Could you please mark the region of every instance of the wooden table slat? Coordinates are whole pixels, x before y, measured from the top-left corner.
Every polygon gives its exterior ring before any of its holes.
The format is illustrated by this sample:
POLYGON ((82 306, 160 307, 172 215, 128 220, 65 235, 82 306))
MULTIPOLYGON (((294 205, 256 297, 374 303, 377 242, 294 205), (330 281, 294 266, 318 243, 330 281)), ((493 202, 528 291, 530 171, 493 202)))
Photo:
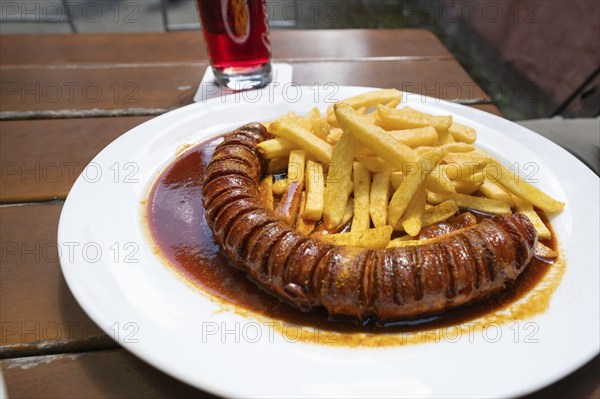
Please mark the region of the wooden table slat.
POLYGON ((65 282, 60 267, 57 246, 57 231, 58 221, 62 207, 61 203, 4 207, 0 208, 0 217, 2 224, 0 235, 1 256, 0 269, 0 357, 28 355, 38 353, 56 353, 62 351, 86 350, 117 346, 89 318, 75 300, 65 282))
MULTIPOLYGON (((138 359, 124 350, 112 350, 75 354, 69 354, 5 360, 0 362, 5 378, 9 397, 80 398, 134 397, 155 398, 190 397, 212 399, 214 396, 178 381, 157 370, 138 359)), ((523 399, 562 398, 598 398, 600 394, 600 387, 597 383, 600 364, 600 356, 597 356, 575 373, 542 390, 524 397, 523 399)))
MULTIPOLYGON (((207 62, 207 56, 201 31, 191 32, 145 33, 132 34, 124 33, 66 35, 56 34, 40 36, 34 35, 4 35, 0 37, 0 51, 3 55, 2 67, 25 65, 55 66, 63 64, 91 64, 130 63, 134 64, 163 63, 207 62)), ((377 30, 350 29, 346 30, 272 30, 271 36, 273 59, 320 59, 382 57, 402 57, 402 56, 452 59, 452 55, 431 32, 419 29, 389 30, 377 30)))
MULTIPOLYGON (((55 69, 25 69, 4 70, 0 79, 4 89, 2 97, 2 115, 17 112, 26 113, 47 111, 82 110, 172 109, 190 104, 207 65, 151 66, 140 68, 121 67, 109 68, 55 69)), ((298 85, 323 85, 327 84, 382 87, 394 87, 404 90, 453 101, 470 103, 489 102, 489 98, 456 61, 447 60, 435 62, 420 61, 308 62, 294 63, 293 82, 298 85)), ((285 94, 291 97, 296 96, 296 90, 286 86, 285 94)))
POLYGON ((86 166, 102 149, 119 136, 134 127, 151 118, 149 117, 122 117, 120 118, 99 118, 15 121, 6 121, 2 123, 0 154, 1 181, 0 196, 0 203, 47 201, 55 199, 65 199, 76 179, 86 166))

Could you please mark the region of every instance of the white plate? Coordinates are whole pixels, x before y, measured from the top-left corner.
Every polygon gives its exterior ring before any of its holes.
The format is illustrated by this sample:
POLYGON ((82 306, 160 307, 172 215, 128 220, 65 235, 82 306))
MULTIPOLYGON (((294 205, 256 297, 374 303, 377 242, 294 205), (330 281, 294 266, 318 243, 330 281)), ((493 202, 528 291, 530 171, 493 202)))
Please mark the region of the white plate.
POLYGON ((531 319, 504 325, 441 342, 381 348, 354 348, 327 346, 286 340, 260 319, 253 319, 222 308, 166 267, 154 252, 146 232, 142 204, 156 176, 175 158, 179 146, 199 142, 253 120, 269 120, 289 111, 306 112, 317 102, 323 111, 330 102, 366 91, 364 87, 289 87, 284 96, 242 94, 183 107, 142 124, 115 140, 93 160, 76 182, 67 199, 60 220, 58 238, 61 249, 61 265, 69 287, 84 310, 105 331, 128 350, 163 371, 194 386, 219 395, 241 397, 493 397, 518 396, 537 390, 572 372, 599 352, 599 178, 563 149, 527 129, 485 112, 417 95, 407 95, 404 101, 422 111, 454 115, 456 120, 477 127, 479 144, 508 165, 518 162, 526 175, 536 166, 539 187, 568 205, 552 222, 567 260, 567 270, 546 312, 531 319))

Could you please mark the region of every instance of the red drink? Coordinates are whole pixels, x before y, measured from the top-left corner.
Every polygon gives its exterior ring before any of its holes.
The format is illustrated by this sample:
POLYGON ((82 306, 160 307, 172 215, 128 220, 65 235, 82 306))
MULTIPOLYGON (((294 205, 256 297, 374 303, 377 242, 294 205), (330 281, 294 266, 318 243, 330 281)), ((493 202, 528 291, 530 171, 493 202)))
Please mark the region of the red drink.
POLYGON ((270 41, 265 0, 197 0, 206 46, 212 67, 218 82, 230 88, 235 83, 235 89, 265 86, 271 79, 270 56, 270 41))

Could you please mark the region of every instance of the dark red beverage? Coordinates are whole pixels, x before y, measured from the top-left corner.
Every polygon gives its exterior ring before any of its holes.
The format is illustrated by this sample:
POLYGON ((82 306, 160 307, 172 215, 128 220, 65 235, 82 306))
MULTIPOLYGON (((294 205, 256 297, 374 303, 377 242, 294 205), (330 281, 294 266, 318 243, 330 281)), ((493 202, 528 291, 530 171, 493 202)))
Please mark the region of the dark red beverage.
POLYGON ((238 73, 242 73, 246 70, 250 71, 268 63, 271 56, 267 14, 265 0, 197 0, 198 7, 207 49, 213 69, 224 70, 225 74, 229 68, 233 68, 238 73))

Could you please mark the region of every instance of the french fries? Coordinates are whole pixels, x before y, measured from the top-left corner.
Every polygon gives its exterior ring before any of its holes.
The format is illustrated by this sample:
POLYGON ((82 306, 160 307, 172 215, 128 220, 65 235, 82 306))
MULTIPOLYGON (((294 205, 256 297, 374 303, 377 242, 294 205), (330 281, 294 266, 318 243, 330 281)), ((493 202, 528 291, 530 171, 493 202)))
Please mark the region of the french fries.
POLYGON ((363 107, 365 108, 369 108, 382 103, 388 103, 397 101, 396 105, 401 101, 402 97, 402 92, 396 89, 384 89, 368 92, 343 100, 345 103, 356 109, 363 107))
POLYGON ((379 173, 386 172, 390 173, 395 169, 391 165, 378 156, 364 156, 360 157, 354 157, 369 171, 375 173, 379 173))
POLYGON ((306 192, 302 192, 299 208, 299 212, 297 214, 294 228, 301 233, 305 235, 309 235, 314 229, 316 225, 315 221, 305 219, 303 216, 306 210, 307 198, 306 192))
POLYGON ((306 152, 302 150, 295 150, 290 153, 288 168, 288 185, 280 200, 275 207, 275 212, 283 222, 292 225, 296 217, 299 207, 304 185, 304 172, 306 156, 306 152))
POLYGON ((271 185, 273 194, 277 195, 281 195, 287 190, 289 183, 288 179, 282 179, 278 180, 271 185))
MULTIPOLYGON (((479 172, 480 174, 485 164, 478 162, 479 163, 471 162, 466 162, 464 163, 452 163, 444 164, 440 166, 441 172, 450 180, 471 180, 472 176, 479 172)), ((483 179, 483 174, 481 178, 483 179)))
POLYGON ((354 195, 354 214, 350 232, 358 232, 368 230, 370 226, 369 203, 369 198, 371 177, 369 172, 360 162, 354 162, 353 167, 354 195))
POLYGON ((388 214, 388 207, 389 197, 391 178, 391 174, 387 172, 378 173, 373 176, 369 200, 369 213, 374 226, 379 227, 385 226, 387 224, 388 214))
POLYGON ((349 198, 341 221, 339 225, 338 225, 333 228, 326 228, 326 224, 322 223, 315 227, 314 232, 310 235, 325 234, 334 234, 339 232, 345 229, 345 228, 352 219, 353 215, 354 207, 353 202, 353 198, 349 198))
POLYGON ((339 103, 334 106, 335 115, 344 132, 351 132, 354 137, 364 145, 368 147, 375 153, 396 168, 401 170, 406 162, 415 162, 417 158, 413 150, 409 147, 399 142, 387 134, 380 128, 372 124, 348 105, 344 103, 339 103))
POLYGON ((403 215, 411 200, 423 182, 424 177, 433 170, 435 166, 444 155, 439 151, 433 151, 424 154, 416 165, 414 172, 410 173, 400 185, 393 195, 389 205, 388 215, 389 221, 391 226, 395 226, 403 215))
POLYGON ((456 142, 452 135, 450 134, 448 130, 442 130, 438 132, 438 136, 439 140, 438 141, 439 145, 444 145, 451 144, 456 142))
POLYGON ((266 207, 267 208, 273 210, 274 208, 273 185, 273 175, 266 175, 261 181, 259 185, 259 195, 261 200, 266 207))
POLYGON ((323 203, 325 182, 324 179, 323 167, 320 163, 309 160, 307 162, 305 176, 306 198, 306 203, 302 215, 305 220, 318 221, 322 218, 324 204, 323 203))
POLYGON ((466 194, 472 194, 479 190, 484 181, 484 176, 482 172, 478 172, 471 175, 467 178, 454 181, 453 185, 457 193, 466 194))
POLYGON ((289 155, 290 151, 299 148, 291 142, 287 140, 280 138, 276 138, 268 140, 262 142, 257 145, 258 150, 264 158, 269 159, 284 157, 289 155))
POLYGON ((387 130, 402 129, 409 129, 430 126, 434 127, 438 133, 447 131, 452 123, 452 116, 436 116, 420 112, 408 107, 404 107, 400 109, 394 109, 385 105, 380 104, 377 107, 378 114, 387 130))
POLYGON ((513 194, 527 201, 548 213, 555 213, 561 211, 565 204, 554 199, 534 186, 527 183, 517 174, 515 174, 499 162, 493 161, 485 167, 486 174, 486 178, 496 182, 503 186, 507 190, 513 194))
POLYGON ((558 257, 558 253, 547 246, 538 241, 534 249, 534 253, 536 257, 540 258, 549 259, 553 259, 558 257))
POLYGON ((438 140, 438 134, 434 127, 428 126, 426 127, 413 129, 399 130, 388 131, 388 134, 398 141, 410 147, 429 146, 433 146, 437 144, 438 140))
POLYGON ((486 179, 479 188, 479 191, 487 197, 493 199, 499 200, 505 202, 510 206, 514 206, 514 202, 512 198, 511 194, 508 193, 498 184, 486 179))
MULTIPOLYGON (((258 144, 260 156, 268 160, 267 175, 260 182, 258 188, 260 198, 267 208, 274 210, 279 217, 302 233, 336 244, 376 249, 380 248, 423 244, 429 240, 414 240, 423 228, 448 220, 462 209, 485 213, 506 215, 516 212, 526 214, 536 229, 540 239, 550 239, 552 235, 535 208, 551 213, 560 211, 564 205, 512 173, 491 155, 475 146, 477 135, 475 128, 453 121, 452 115, 433 115, 408 107, 396 108, 402 100, 402 93, 394 89, 384 89, 357 95, 330 106, 324 114, 316 106, 303 116, 290 112, 268 123, 268 130, 276 137, 258 144), (273 176, 285 171, 285 176, 273 176), (390 241, 393 230, 396 238, 390 241)), ((536 255, 550 260, 558 255, 555 251, 539 243, 535 248, 536 255)))
POLYGON ((404 174, 400 171, 395 171, 390 174, 390 179, 392 191, 394 192, 398 189, 400 185, 404 180, 404 174))
POLYGON ((405 212, 400 221, 400 223, 405 231, 412 236, 416 236, 421 230, 423 223, 423 215, 425 210, 424 208, 426 201, 426 190, 422 187, 420 187, 412 198, 405 212))
POLYGON ((393 230, 391 226, 384 226, 358 232, 354 232, 334 234, 316 235, 317 238, 323 241, 338 245, 342 245, 375 249, 385 249, 390 241, 390 238, 393 230))
POLYGON ((340 139, 336 146, 334 147, 327 177, 326 184, 324 191, 324 206, 323 215, 324 223, 328 229, 334 228, 341 223, 352 186, 351 176, 352 170, 355 139, 351 133, 347 132, 340 139))
POLYGON ((279 137, 287 140, 304 149, 309 153, 316 157, 320 162, 328 164, 331 161, 332 149, 331 145, 314 135, 308 130, 294 123, 284 121, 272 123, 270 127, 273 134, 279 137))
POLYGON ((513 195, 512 198, 518 212, 527 216, 535 228, 538 234, 538 238, 543 239, 551 239, 551 233, 539 216, 535 211, 532 204, 520 198, 513 195))
POLYGON ((453 136, 454 140, 462 142, 469 144, 473 144, 476 140, 477 135, 475 130, 471 127, 455 122, 454 120, 448 129, 448 132, 453 136))
POLYGON ((441 222, 448 219, 456 214, 459 210, 458 206, 454 200, 448 200, 443 202, 438 205, 425 209, 423 217, 423 227, 427 227, 434 224, 441 222))
POLYGON ((449 194, 457 192, 456 191, 455 187, 452 185, 450 180, 440 171, 439 167, 436 167, 425 179, 425 186, 427 190, 439 193, 445 193, 449 194))
POLYGON ((318 108, 317 107, 313 107, 306 115, 304 118, 307 122, 311 123, 322 116, 318 108))
POLYGON ((322 140, 327 141, 327 139, 331 129, 326 119, 326 118, 321 117, 316 119, 312 121, 312 131, 315 135, 316 136, 322 140))
POLYGON ((492 214, 509 215, 512 213, 510 207, 504 202, 498 200, 479 197, 457 193, 448 195, 429 192, 427 196, 428 201, 434 204, 438 204, 448 200, 454 200, 459 207, 473 210, 485 213, 492 214))
POLYGON ((473 181, 469 180, 459 180, 461 181, 457 181, 453 182, 453 187, 455 188, 456 192, 456 193, 465 194, 471 195, 478 191, 482 184, 482 182, 473 181))

